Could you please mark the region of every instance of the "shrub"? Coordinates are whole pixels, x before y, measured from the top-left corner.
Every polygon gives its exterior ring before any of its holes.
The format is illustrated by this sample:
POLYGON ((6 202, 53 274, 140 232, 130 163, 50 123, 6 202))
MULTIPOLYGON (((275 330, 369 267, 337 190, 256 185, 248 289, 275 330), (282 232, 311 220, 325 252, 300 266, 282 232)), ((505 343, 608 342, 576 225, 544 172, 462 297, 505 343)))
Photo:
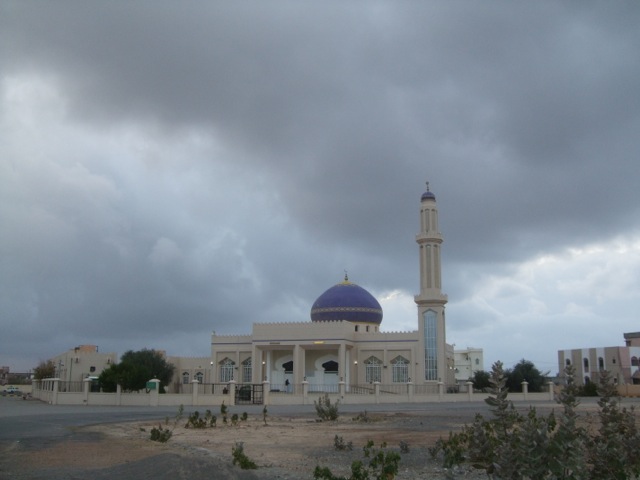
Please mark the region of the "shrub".
POLYGON ((501 362, 497 362, 493 367, 491 379, 493 395, 485 400, 491 407, 493 417, 488 420, 477 414, 472 425, 464 427, 461 433, 450 433, 448 440, 440 439, 430 451, 432 455, 442 454, 444 466, 449 467, 468 461, 473 467, 484 469, 491 478, 556 479, 618 479, 637 478, 640 473, 640 456, 636 454, 640 436, 633 408, 627 409, 620 406, 617 392, 608 372, 601 371, 599 390, 599 429, 592 433, 579 425, 576 409, 579 404, 577 398, 580 388, 575 383, 575 368, 569 365, 565 370, 567 385, 557 398, 563 410, 557 415, 553 412, 546 416, 538 415, 533 407, 524 415, 517 413, 508 399, 501 362))
POLYGON ((408 442, 404 441, 400 441, 399 445, 400 451, 403 454, 407 454, 411 451, 410 450, 408 442))
POLYGON ((318 416, 323 422, 328 420, 333 421, 337 420, 338 416, 338 409, 339 401, 336 401, 335 404, 332 404, 328 394, 325 394, 324 397, 320 397, 318 401, 314 401, 315 409, 318 416))
POLYGON ((360 413, 355 417, 352 419, 354 422, 358 422, 367 423, 371 421, 371 419, 368 414, 366 410, 365 411, 360 413))
POLYGON ((223 420, 223 423, 226 424, 227 422, 228 407, 225 405, 224 401, 223 401, 220 407, 220 412, 222 416, 223 420))
POLYGON ((348 478, 335 476, 328 467, 324 467, 316 466, 314 470, 314 479, 319 480, 367 480, 371 479, 380 480, 393 480, 398 472, 398 468, 401 457, 397 452, 391 452, 386 450, 386 443, 383 443, 379 449, 375 449, 373 441, 369 440, 363 448, 364 458, 369 462, 365 465, 364 461, 358 460, 354 461, 351 466, 351 476, 348 478))
POLYGON ((594 382, 589 382, 584 385, 580 387, 578 392, 578 396, 585 397, 597 397, 598 395, 598 385, 594 382))
POLYGON ((347 443, 345 443, 342 436, 335 435, 334 440, 334 449, 340 451, 347 450, 351 451, 353 449, 353 445, 351 441, 347 443))
POLYGON ((161 425, 159 425, 158 428, 152 428, 150 435, 150 440, 159 442, 166 443, 170 439, 172 435, 172 431, 168 429, 163 429, 161 425))
POLYGON ((233 465, 238 465, 242 469, 257 469, 257 464, 247 457, 247 456, 244 452, 244 447, 243 442, 236 442, 232 449, 233 465))

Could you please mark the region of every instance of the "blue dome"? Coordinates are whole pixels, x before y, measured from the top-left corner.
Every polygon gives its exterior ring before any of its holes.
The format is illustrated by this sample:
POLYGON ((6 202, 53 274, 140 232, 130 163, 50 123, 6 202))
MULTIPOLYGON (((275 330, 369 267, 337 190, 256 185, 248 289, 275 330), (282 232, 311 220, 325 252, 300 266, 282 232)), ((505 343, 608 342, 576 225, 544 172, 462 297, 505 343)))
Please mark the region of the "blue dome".
POLYGON ((368 291, 357 285, 351 282, 345 277, 345 281, 334 286, 325 291, 314 303, 311 310, 311 320, 315 322, 320 321, 335 321, 344 320, 357 323, 367 323, 380 324, 383 316, 382 308, 378 302, 368 291))
POLYGON ((421 201, 430 200, 434 200, 435 202, 436 198, 435 195, 430 191, 429 186, 429 182, 426 182, 426 191, 422 194, 421 199, 421 201))
POLYGON ((423 201, 429 199, 431 199, 435 201, 436 199, 435 195, 430 191, 427 191, 422 194, 421 199, 423 201))

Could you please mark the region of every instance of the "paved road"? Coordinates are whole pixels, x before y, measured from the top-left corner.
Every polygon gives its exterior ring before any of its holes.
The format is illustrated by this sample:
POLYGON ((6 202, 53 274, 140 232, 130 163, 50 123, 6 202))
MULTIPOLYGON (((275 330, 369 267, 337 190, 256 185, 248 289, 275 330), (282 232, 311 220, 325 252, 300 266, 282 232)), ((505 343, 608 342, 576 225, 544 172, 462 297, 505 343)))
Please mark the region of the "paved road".
MULTIPOLYGON (((12 441, 36 437, 61 437, 71 434, 71 427, 110 423, 116 423, 143 420, 163 420, 167 417, 173 418, 177 413, 177 407, 119 407, 97 406, 69 406, 51 405, 35 400, 23 400, 18 397, 0 397, 0 441, 12 441)), ((439 412, 458 413, 463 416, 469 415, 471 419, 476 412, 487 413, 488 409, 483 401, 457 403, 399 404, 339 405, 340 412, 347 414, 363 412, 411 412, 416 414, 435 415, 439 412)), ((268 406, 268 415, 315 415, 315 410, 313 405, 268 406)), ((263 407, 259 405, 243 405, 232 407, 236 411, 240 411, 255 415, 261 415, 263 407)), ((218 406, 204 407, 185 407, 185 416, 195 410, 205 411, 208 407, 213 411, 218 411, 218 406)), ((553 402, 540 402, 535 404, 538 408, 557 407, 553 402)))

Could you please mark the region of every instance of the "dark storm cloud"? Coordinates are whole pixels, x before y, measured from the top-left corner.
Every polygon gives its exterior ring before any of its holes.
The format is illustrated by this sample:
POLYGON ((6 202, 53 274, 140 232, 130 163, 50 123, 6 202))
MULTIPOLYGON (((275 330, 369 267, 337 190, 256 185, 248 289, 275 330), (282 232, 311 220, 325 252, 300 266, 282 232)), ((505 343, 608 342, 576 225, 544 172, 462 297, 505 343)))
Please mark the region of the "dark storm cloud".
POLYGON ((444 238, 445 289, 453 302, 471 298, 489 269, 495 275, 512 274, 520 263, 540 254, 637 232, 639 216, 636 188, 640 102, 639 9, 635 3, 603 4, 432 2, 327 2, 154 3, 4 2, 0 9, 0 73, 5 89, 37 78, 56 92, 57 114, 50 119, 34 106, 34 117, 48 128, 34 136, 8 113, 2 129, 15 139, 4 148, 6 167, 3 217, 9 227, 3 239, 5 300, 2 307, 14 328, 30 329, 46 320, 46 333, 85 329, 87 338, 108 336, 126 326, 131 338, 165 337, 195 330, 246 331, 252 321, 306 320, 308 305, 347 268, 360 284, 380 292, 397 288, 414 293, 418 287, 415 242, 418 201, 427 179, 437 195, 444 238))

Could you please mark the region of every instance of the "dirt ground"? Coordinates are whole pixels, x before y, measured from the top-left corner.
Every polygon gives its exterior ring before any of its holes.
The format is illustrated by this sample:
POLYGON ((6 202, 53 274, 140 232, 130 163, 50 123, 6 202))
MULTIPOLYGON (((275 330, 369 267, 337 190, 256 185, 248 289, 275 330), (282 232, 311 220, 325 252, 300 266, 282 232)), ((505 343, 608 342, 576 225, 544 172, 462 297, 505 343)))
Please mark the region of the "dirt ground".
POLYGON ((352 418, 342 414, 337 422, 319 422, 316 416, 268 416, 266 424, 261 416, 250 416, 236 425, 224 424, 219 420, 216 427, 203 429, 185 428, 186 417, 177 422, 170 418, 160 426, 173 430, 168 443, 150 441, 151 429, 160 425, 143 422, 102 425, 80 428, 67 440, 31 448, 27 445, 18 445, 3 453, 0 472, 8 479, 103 479, 116 478, 120 480, 172 478, 199 479, 312 479, 316 465, 329 467, 335 475, 349 475, 352 461, 363 458, 362 447, 371 439, 377 448, 385 441, 389 450, 400 452, 401 441, 408 445, 409 451, 401 454, 398 480, 419 479, 486 478, 485 474, 467 469, 447 471, 429 455, 427 449, 441 436, 447 436, 450 430, 457 430, 471 419, 443 413, 429 416, 398 413, 365 414, 361 412, 352 418), (232 446, 242 441, 245 454, 258 465, 258 470, 244 470, 232 465, 232 446), (345 444, 352 444, 353 450, 335 450, 335 436, 341 437, 345 444))

